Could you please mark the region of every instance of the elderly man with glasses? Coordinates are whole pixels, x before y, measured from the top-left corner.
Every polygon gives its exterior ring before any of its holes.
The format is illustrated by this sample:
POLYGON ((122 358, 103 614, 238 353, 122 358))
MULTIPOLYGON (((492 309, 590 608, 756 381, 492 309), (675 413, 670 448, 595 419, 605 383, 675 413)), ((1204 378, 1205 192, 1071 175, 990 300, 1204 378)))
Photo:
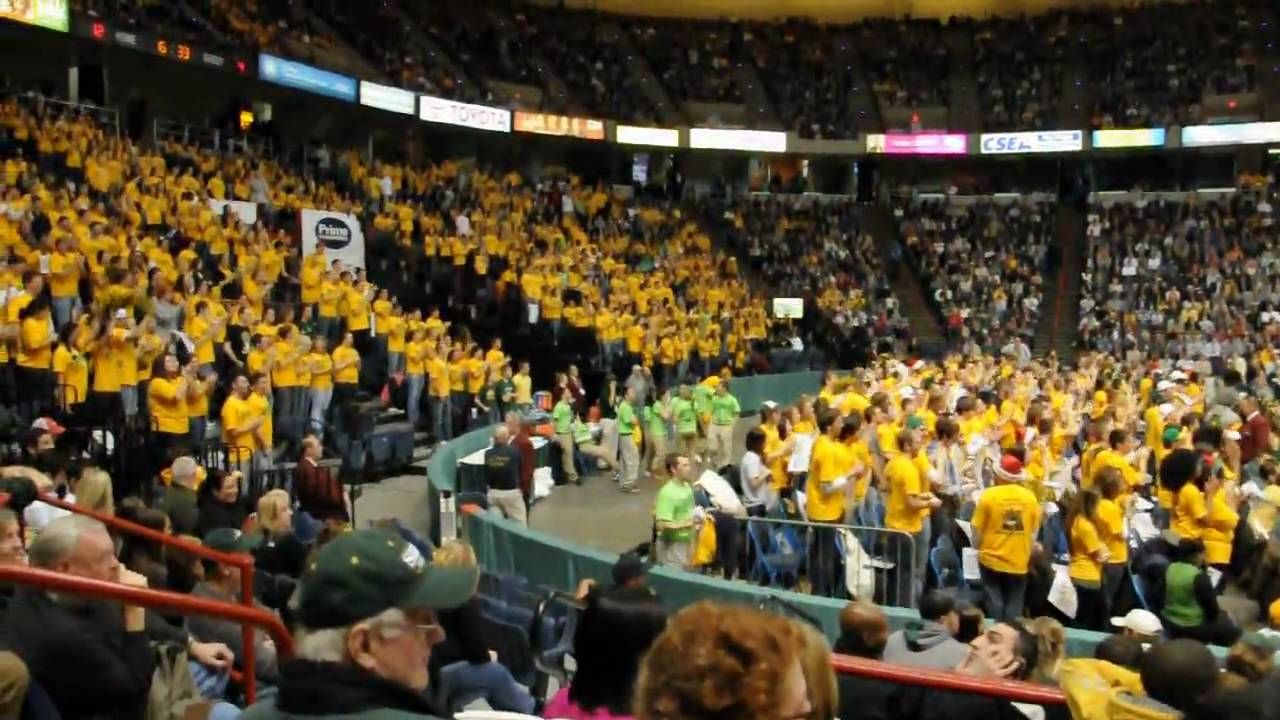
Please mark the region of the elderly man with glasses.
POLYGON ((478 581, 477 568, 432 566, 418 549, 398 536, 381 530, 362 530, 343 534, 317 552, 302 579, 297 601, 296 659, 281 664, 278 695, 246 709, 242 720, 276 720, 282 718, 431 718, 436 716, 424 695, 428 682, 428 664, 433 646, 445 638, 435 611, 460 606, 472 596, 478 581))

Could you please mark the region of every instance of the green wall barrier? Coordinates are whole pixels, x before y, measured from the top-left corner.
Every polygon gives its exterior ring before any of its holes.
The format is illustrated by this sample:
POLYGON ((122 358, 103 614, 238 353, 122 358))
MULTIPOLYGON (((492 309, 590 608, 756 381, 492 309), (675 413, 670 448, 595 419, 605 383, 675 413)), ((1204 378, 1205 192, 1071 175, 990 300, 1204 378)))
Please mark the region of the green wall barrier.
POLYGON ((488 445, 492 437, 492 430, 487 427, 468 432, 437 448, 427 463, 427 472, 432 488, 438 492, 455 492, 459 490, 457 483, 457 468, 458 460, 488 445))
POLYGON ((730 384, 730 391, 738 400, 744 414, 751 414, 757 412, 765 401, 769 400, 785 405, 793 403, 803 394, 814 395, 820 390, 823 373, 816 371, 734 377, 730 384))
MULTIPOLYGON (((461 519, 464 538, 475 548, 480 565, 487 570, 501 574, 518 574, 535 583, 565 592, 574 592, 581 580, 592 579, 604 585, 612 584, 611 569, 618 555, 583 546, 512 523, 496 513, 479 512, 465 515, 461 519)), ((672 612, 701 600, 741 604, 783 611, 798 611, 819 624, 828 638, 834 641, 839 632, 838 612, 847 604, 843 601, 677 571, 662 567, 653 567, 648 582, 658 593, 665 607, 672 612)), ((1072 629, 1068 633, 1068 656, 1091 656, 1095 646, 1106 634, 1072 629)), ((895 630, 919 617, 913 609, 885 607, 891 628, 895 630)))

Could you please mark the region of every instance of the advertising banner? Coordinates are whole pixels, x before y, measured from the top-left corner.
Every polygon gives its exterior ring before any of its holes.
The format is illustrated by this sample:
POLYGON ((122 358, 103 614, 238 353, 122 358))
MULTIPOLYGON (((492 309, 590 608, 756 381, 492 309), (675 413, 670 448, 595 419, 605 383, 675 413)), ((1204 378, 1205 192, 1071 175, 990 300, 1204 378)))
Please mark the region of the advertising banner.
POLYGON ((413 115, 416 109, 416 97, 413 92, 399 88, 361 80, 359 84, 359 101, 361 105, 402 114, 413 115))
POLYGON ((357 99, 357 82, 354 78, 263 53, 259 57, 259 74, 262 79, 272 83, 294 88, 354 103, 357 99))
POLYGON ((423 95, 419 97, 419 117, 424 121, 451 125, 480 130, 509 133, 512 126, 512 115, 510 111, 500 108, 459 102, 423 95))
POLYGON ((690 147, 696 149, 713 149, 780 153, 786 151, 786 132, 747 130, 717 129, 711 128, 691 128, 689 132, 690 138, 690 147))
POLYGON ((630 144, 663 147, 679 147, 679 130, 671 128, 645 127, 625 125, 616 125, 615 142, 623 144, 630 144))
POLYGON ((1257 144, 1273 142, 1280 142, 1280 122, 1257 122, 1233 124, 1188 126, 1182 129, 1181 137, 1182 145, 1186 147, 1242 144, 1257 144))
POLYGON ((70 26, 70 0, 0 0, 0 18, 68 33, 70 26))
POLYGON ((514 118, 514 129, 519 132, 571 137, 593 140, 605 140, 604 121, 596 119, 517 111, 514 118))
POLYGON ((1166 140, 1166 130, 1162 128, 1137 128, 1133 129, 1118 129, 1096 130, 1092 132, 1091 146, 1096 149, 1127 148, 1156 147, 1163 147, 1166 140))
POLYGON ((866 146, 868 154, 907 155, 963 155, 968 153, 967 135, 960 133, 927 132, 929 133, 900 133, 870 134, 866 136, 866 146))
POLYGON ((314 252, 317 244, 324 245, 327 261, 341 260, 345 268, 366 268, 365 241, 360 223, 354 215, 310 209, 304 209, 299 212, 302 231, 302 250, 304 258, 314 252))
POLYGON ((258 209, 257 204, 251 202, 235 200, 219 200, 210 198, 208 202, 213 211, 220 217, 224 214, 224 210, 228 208, 244 223, 251 226, 257 221, 258 209))
POLYGON ((1083 140, 1084 134, 1082 130, 1061 130, 1055 131, 1006 132, 1002 133, 985 133, 980 136, 980 154, 1010 154, 1064 152, 1077 152, 1083 150, 1083 140))

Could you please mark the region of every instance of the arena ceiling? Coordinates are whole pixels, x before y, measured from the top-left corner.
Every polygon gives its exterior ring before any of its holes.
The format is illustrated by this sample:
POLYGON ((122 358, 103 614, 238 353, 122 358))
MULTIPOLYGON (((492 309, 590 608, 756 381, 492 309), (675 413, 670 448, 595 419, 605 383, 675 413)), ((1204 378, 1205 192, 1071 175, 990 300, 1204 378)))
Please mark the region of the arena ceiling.
POLYGON ((900 17, 906 15, 918 18, 946 18, 957 15, 980 17, 995 15, 1037 14, 1056 8, 1082 8, 1135 3, 1113 0, 534 0, 540 4, 572 7, 621 14, 661 17, 731 18, 738 19, 774 19, 786 17, 803 17, 825 22, 848 22, 870 17, 900 17))

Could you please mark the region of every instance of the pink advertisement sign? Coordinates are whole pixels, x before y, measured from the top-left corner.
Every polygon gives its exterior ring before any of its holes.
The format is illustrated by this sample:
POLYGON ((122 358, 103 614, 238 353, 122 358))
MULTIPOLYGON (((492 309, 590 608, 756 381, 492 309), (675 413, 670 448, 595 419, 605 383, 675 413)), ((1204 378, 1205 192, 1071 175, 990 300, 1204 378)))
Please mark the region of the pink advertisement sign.
POLYGON ((894 155, 967 155, 967 135, 962 133, 887 133, 889 134, 867 136, 867 152, 894 155))

